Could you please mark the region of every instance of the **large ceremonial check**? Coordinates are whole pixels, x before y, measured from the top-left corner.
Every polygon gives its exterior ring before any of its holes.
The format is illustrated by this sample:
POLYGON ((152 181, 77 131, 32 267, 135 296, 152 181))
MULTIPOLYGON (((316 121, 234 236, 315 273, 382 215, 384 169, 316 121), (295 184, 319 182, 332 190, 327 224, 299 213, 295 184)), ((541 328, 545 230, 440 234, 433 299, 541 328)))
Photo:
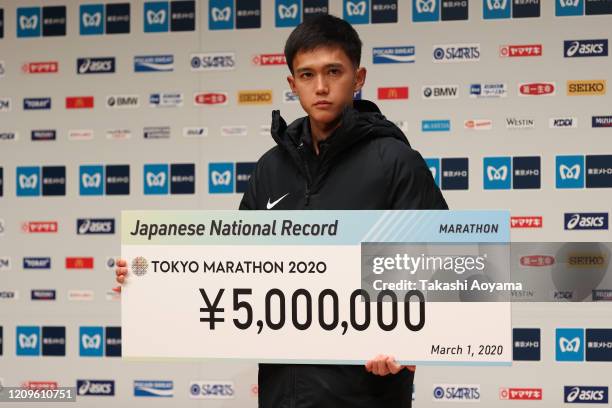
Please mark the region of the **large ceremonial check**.
POLYGON ((380 354, 393 355, 401 364, 504 365, 511 364, 511 302, 499 294, 509 290, 508 275, 509 212, 498 211, 367 211, 123 211, 121 224, 122 258, 128 261, 128 278, 122 292, 122 353, 125 358, 200 358, 245 359, 261 362, 362 364, 380 354))

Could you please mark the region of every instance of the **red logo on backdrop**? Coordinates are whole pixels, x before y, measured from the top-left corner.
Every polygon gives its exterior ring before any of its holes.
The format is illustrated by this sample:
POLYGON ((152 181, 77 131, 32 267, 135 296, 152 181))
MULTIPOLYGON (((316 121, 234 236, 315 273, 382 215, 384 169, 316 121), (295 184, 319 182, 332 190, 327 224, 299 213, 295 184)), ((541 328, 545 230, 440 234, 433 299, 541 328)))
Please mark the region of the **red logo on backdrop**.
POLYGON ((543 224, 543 216, 512 216, 510 224, 511 224, 511 228, 542 228, 543 224))
POLYGON ((547 82, 545 83, 528 83, 519 85, 519 90, 521 95, 526 95, 530 96, 535 95, 535 96, 540 95, 549 95, 554 94, 555 90, 555 84, 551 82, 547 82))
POLYGON ((527 255, 529 256, 524 256, 520 258, 520 263, 522 266, 537 267, 551 266, 555 263, 555 259, 553 256, 545 255, 527 255))
POLYGON ((281 53, 275 54, 263 54, 255 55, 252 59, 253 64, 262 66, 277 65, 286 65, 286 60, 285 55, 281 53))
POLYGON ((53 390, 58 388, 58 382, 56 381, 26 381, 21 383, 21 388, 24 388, 32 390, 53 390))
POLYGON ((252 384, 251 387, 251 395, 254 396, 258 396, 259 393, 258 384, 252 384))
POLYGON ((38 62, 26 63, 22 65, 22 72, 32 74, 45 73, 58 73, 59 65, 57 61, 49 61, 47 62, 38 62))
POLYGON ((66 109, 90 109, 94 107, 94 96, 80 96, 78 97, 66 97, 66 109))
POLYGON ((35 221, 33 222, 24 222, 22 225, 22 230, 27 233, 58 233, 58 223, 55 221, 35 221))
POLYGON ((93 269, 94 261, 93 257, 66 257, 66 269, 93 269))
POLYGON ((195 95, 194 98, 195 104, 200 105, 209 105, 222 104, 226 104, 228 100, 228 93, 215 92, 217 93, 200 93, 195 95))
POLYGON ((408 87, 383 87, 378 89, 378 99, 408 99, 409 96, 408 87))
POLYGON ((500 47, 500 57, 523 57, 542 56, 542 44, 531 44, 529 45, 505 45, 500 47))
POLYGON ((542 400, 542 388, 500 388, 500 392, 499 396, 501 400, 542 400))

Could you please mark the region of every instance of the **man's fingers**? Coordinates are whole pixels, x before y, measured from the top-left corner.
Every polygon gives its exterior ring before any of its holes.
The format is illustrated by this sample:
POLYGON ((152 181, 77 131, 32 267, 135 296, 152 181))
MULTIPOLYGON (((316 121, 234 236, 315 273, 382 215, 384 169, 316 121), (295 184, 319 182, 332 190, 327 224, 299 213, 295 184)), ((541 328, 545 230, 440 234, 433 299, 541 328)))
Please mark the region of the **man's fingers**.
POLYGON ((389 357, 386 359, 386 363, 388 371, 393 374, 397 374, 401 369, 403 367, 396 362, 394 357, 389 357))
POLYGON ((378 371, 378 375, 384 376, 385 375, 389 374, 389 373, 385 359, 381 359, 377 361, 378 371))
POLYGON ((113 291, 119 293, 121 293, 121 286, 117 286, 117 287, 112 288, 113 291))
POLYGON ((116 279, 118 283, 123 284, 125 281, 125 276, 123 275, 118 275, 116 279))
POLYGON ((412 372, 415 372, 416 368, 417 367, 413 365, 404 366, 407 367, 405 368, 412 372))
POLYGON ((365 365, 365 367, 366 371, 371 372, 372 370, 372 360, 368 361, 365 365))
POLYGON ((127 265, 127 264, 126 260, 122 259, 117 259, 116 261, 116 265, 120 267, 126 267, 127 265))
POLYGON ((123 268, 119 267, 121 268, 116 268, 116 274, 117 276, 122 275, 127 275, 128 271, 127 268, 123 268))

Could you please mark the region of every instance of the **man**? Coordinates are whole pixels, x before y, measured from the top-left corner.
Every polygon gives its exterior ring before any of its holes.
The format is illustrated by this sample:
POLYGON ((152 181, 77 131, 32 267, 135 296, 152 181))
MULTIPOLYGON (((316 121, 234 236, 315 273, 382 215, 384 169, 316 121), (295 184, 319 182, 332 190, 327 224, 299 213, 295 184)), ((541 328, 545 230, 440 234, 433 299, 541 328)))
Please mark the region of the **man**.
MULTIPOLYGON (((240 210, 302 210, 447 209, 447 205, 421 155, 411 148, 404 134, 383 116, 375 104, 368 101, 353 101, 353 94, 364 86, 367 70, 360 65, 362 43, 356 31, 345 21, 331 15, 321 15, 299 25, 290 35, 285 46, 285 54, 290 73, 287 80, 308 116, 296 120, 288 126, 278 111, 273 111, 271 133, 277 145, 264 154, 258 161, 240 205, 240 210)), ((401 367, 392 356, 378 355, 364 366, 337 365, 259 364, 259 407, 264 408, 401 408, 410 407, 415 367, 401 367)), ((127 270, 122 260, 117 271, 117 281, 123 284, 127 270)))

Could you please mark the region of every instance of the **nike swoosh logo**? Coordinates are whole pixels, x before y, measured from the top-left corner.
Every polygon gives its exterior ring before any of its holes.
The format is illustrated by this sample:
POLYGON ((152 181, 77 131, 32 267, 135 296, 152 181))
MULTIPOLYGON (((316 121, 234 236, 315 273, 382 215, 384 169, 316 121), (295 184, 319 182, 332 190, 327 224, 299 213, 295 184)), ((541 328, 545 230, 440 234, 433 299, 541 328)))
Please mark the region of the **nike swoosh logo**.
POLYGON ((268 210, 271 209, 288 195, 290 194, 288 193, 287 193, 275 201, 271 203, 270 200, 269 198, 266 206, 268 210))

